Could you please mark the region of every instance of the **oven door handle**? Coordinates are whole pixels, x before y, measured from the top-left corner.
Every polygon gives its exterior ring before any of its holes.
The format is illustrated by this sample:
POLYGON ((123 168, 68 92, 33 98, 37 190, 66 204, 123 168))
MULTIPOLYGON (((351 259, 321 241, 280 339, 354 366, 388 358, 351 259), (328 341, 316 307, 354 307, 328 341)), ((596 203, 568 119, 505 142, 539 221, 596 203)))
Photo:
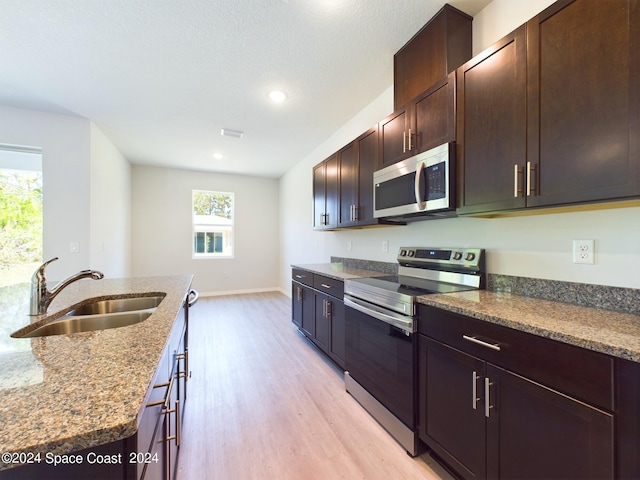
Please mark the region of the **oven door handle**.
POLYGON ((409 316, 410 320, 406 320, 407 317, 401 318, 399 316, 391 315, 382 311, 374 305, 346 295, 344 297, 344 305, 352 308, 402 330, 407 334, 415 333, 415 321, 409 316))

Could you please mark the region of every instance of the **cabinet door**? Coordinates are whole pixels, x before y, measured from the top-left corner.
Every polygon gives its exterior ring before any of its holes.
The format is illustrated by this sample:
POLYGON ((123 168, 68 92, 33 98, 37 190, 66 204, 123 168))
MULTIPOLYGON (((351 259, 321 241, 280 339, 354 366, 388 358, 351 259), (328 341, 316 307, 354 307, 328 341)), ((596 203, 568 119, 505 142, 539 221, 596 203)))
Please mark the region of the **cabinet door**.
POLYGON ((326 165, 324 161, 313 168, 313 192, 314 214, 313 226, 317 229, 321 229, 324 228, 326 209, 326 198, 325 177, 326 165))
POLYGON ((419 334, 419 377, 420 389, 419 424, 420 438, 457 471, 466 478, 484 478, 486 467, 485 434, 485 420, 482 384, 485 362, 419 334))
POLYGON ((329 352, 330 336, 330 309, 332 308, 331 304, 330 297, 324 294, 319 293, 315 293, 315 329, 313 337, 313 341, 325 352, 329 352))
POLYGON ((455 124, 454 120, 455 114, 455 72, 453 72, 410 104, 412 119, 416 134, 413 140, 417 153, 430 149, 445 143, 455 141, 455 124))
POLYGON ((378 168, 378 131, 376 126, 361 136, 357 139, 358 147, 358 166, 359 170, 358 181, 358 206, 356 212, 358 224, 363 225, 378 223, 378 220, 373 218, 374 210, 373 174, 378 168))
POLYGON ((338 223, 339 183, 339 168, 338 157, 337 153, 325 161, 326 191, 325 190, 326 200, 326 215, 325 228, 336 228, 338 223))
POLYGON ((472 48, 472 17, 446 4, 394 57, 394 109, 400 107, 444 77, 450 72, 471 58, 472 48))
POLYGON ((292 281, 292 321, 298 328, 302 328, 303 308, 303 292, 302 287, 298 284, 292 281))
POLYGON ((408 113, 406 108, 402 108, 383 120, 379 125, 379 137, 380 169, 396 163, 412 155, 407 141, 408 127, 408 113))
POLYGON ((311 339, 315 334, 315 322, 314 318, 315 314, 315 300, 313 291, 309 288, 300 285, 301 308, 300 329, 311 339))
POLYGON ((344 305, 343 301, 331 297, 330 316, 330 346, 329 355, 341 368, 345 369, 345 328, 344 305))
POLYGON ((522 188, 527 145, 526 130, 526 26, 522 26, 487 50, 458 69, 457 76, 457 153, 460 165, 458 183, 462 186, 458 203, 460 213, 473 213, 524 207, 525 200, 522 188))
POLYGON ((358 205, 358 149, 355 140, 339 151, 339 162, 340 166, 339 171, 340 180, 339 185, 340 190, 339 201, 339 209, 340 215, 338 221, 338 226, 349 226, 355 224, 357 220, 356 215, 356 209, 358 205))
POLYGON ((595 1, 589 0, 562 0, 527 23, 528 33, 528 160, 538 171, 532 170, 528 205, 551 205, 627 197, 640 194, 640 40, 640 2, 635 0, 595 1))
POLYGON ((614 430, 613 416, 509 372, 489 364, 487 368, 487 377, 491 384, 489 388, 490 415, 487 419, 487 478, 552 479, 597 479, 613 478, 614 448, 613 436, 614 430))

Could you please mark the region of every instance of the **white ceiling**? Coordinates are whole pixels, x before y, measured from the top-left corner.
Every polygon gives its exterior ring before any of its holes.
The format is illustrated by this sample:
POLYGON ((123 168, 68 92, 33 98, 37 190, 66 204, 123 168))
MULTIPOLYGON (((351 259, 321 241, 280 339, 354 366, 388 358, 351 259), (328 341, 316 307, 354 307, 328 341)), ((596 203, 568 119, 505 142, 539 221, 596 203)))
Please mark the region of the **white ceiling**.
MULTIPOLYGON (((439 0, 0 0, 0 104, 79 116, 92 120, 132 163, 278 177, 304 157, 393 83, 393 56, 446 2, 439 0), (286 103, 275 105, 266 96, 275 87, 289 94, 286 103), (220 136, 221 127, 246 132, 243 139, 220 136), (220 161, 211 156, 217 152, 226 156, 220 161)), ((491 0, 449 0, 451 4, 473 16, 491 0)))

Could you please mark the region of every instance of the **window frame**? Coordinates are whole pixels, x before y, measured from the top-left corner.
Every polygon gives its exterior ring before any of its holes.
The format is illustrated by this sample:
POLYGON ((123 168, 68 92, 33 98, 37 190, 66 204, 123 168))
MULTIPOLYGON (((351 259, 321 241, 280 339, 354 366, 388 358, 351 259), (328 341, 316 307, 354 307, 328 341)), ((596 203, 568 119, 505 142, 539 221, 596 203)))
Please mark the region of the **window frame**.
MULTIPOLYGON (((191 249, 192 259, 233 259, 235 254, 235 193, 214 190, 192 189, 191 210, 192 219, 191 244, 191 249), (231 201, 231 218, 227 222, 217 222, 203 223, 204 218, 208 215, 195 215, 195 199, 196 193, 215 194, 229 196, 231 201), (222 238, 223 249, 222 252, 204 252, 200 253, 196 251, 198 243, 195 236, 200 233, 212 235, 214 245, 218 233, 222 238), (225 233, 228 239, 225 243, 225 233), (222 230, 213 229, 222 227, 222 230)), ((216 217, 212 214, 211 217, 216 217)))

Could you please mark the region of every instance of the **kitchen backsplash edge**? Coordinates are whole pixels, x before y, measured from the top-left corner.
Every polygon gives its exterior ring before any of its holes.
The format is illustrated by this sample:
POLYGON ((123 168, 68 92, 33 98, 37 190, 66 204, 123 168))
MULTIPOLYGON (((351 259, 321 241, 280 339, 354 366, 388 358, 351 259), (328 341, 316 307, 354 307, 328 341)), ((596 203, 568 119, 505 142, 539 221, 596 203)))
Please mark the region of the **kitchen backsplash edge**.
POLYGON ((543 279, 492 274, 487 275, 487 289, 496 292, 502 292, 574 304, 589 307, 599 308, 640 315, 640 289, 627 288, 543 279))
MULTIPOLYGON (((588 307, 599 308, 640 315, 640 289, 618 287, 533 278, 494 274, 487 274, 487 290, 568 303, 588 307)), ((348 267, 377 271, 393 275, 397 274, 397 263, 382 262, 331 256, 331 263, 341 263, 348 267)))

